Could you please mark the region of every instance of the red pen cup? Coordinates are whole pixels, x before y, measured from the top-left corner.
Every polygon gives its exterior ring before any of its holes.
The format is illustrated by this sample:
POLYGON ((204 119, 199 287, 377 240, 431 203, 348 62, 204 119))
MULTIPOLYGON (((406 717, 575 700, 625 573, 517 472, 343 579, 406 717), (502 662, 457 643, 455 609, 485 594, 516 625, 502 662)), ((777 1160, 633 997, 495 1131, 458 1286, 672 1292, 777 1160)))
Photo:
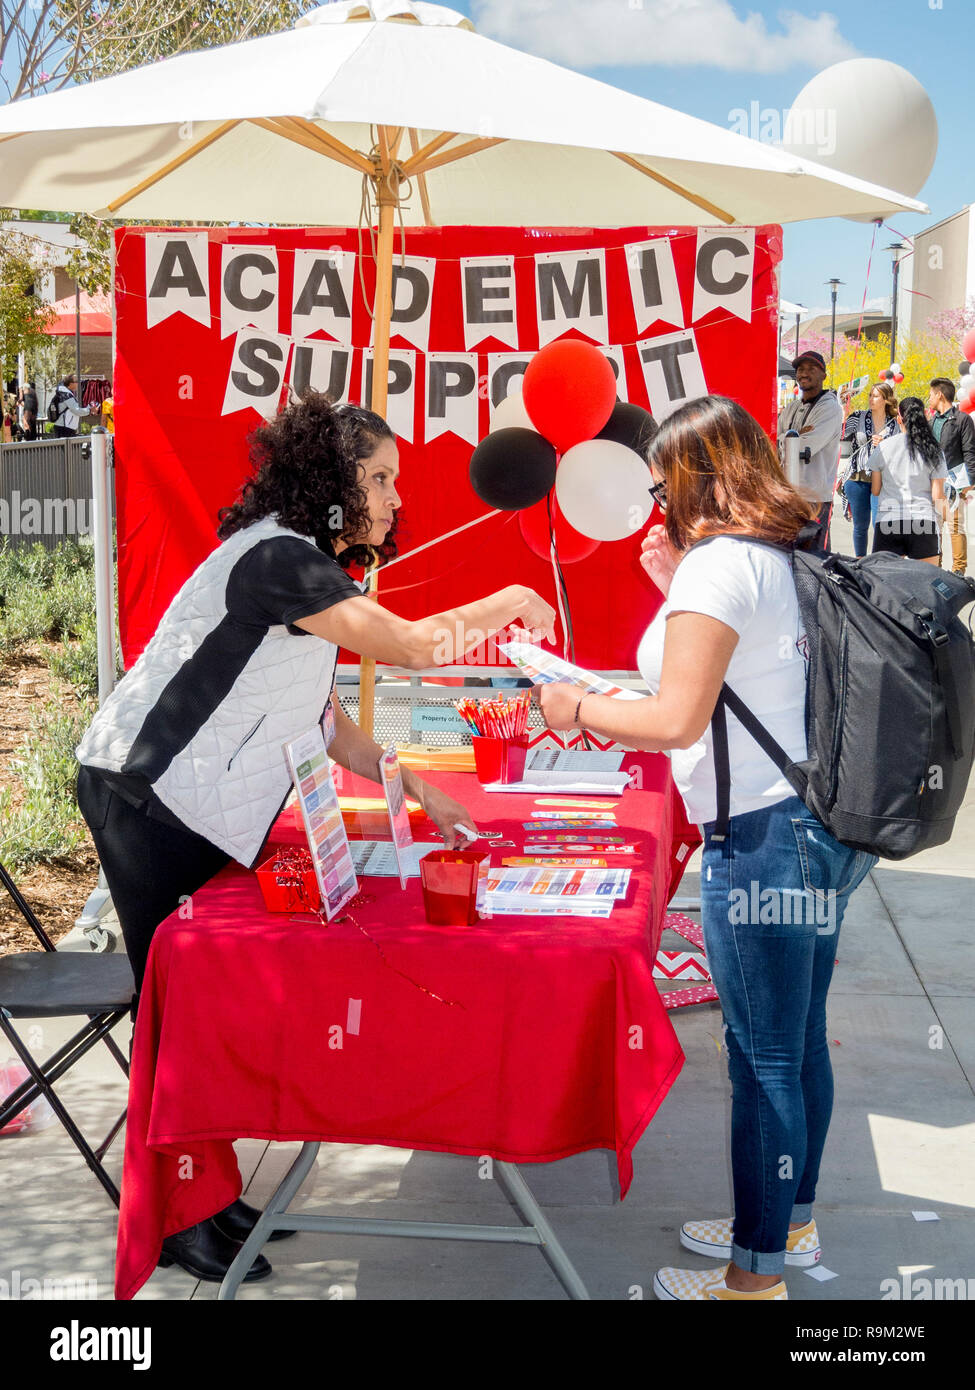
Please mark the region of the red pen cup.
POLYGON ((476 775, 483 786, 494 782, 511 783, 523 780, 528 748, 528 734, 508 738, 472 736, 476 775))
POLYGON ((479 920, 478 906, 483 900, 482 887, 486 882, 490 856, 487 852, 441 850, 429 853, 420 860, 421 885, 423 894, 426 921, 435 925, 472 925, 479 920))

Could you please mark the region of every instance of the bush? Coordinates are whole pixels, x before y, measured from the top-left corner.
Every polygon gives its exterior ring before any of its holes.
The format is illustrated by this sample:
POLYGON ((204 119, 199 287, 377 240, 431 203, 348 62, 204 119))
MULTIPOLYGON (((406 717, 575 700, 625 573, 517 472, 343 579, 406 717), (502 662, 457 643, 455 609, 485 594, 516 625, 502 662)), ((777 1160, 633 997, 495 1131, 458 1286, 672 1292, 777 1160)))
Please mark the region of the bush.
POLYGON ((64 640, 82 636, 94 613, 93 546, 68 540, 50 552, 39 544, 25 550, 13 550, 4 542, 0 547, 0 651, 21 642, 64 640))
POLYGON ((78 642, 66 641, 61 649, 49 648, 47 659, 52 675, 73 687, 76 695, 80 700, 95 699, 98 691, 98 666, 97 635, 94 619, 90 618, 82 624, 78 642))
POLYGON ((33 864, 51 861, 68 855, 84 842, 85 835, 76 800, 77 761, 73 752, 91 720, 93 708, 86 704, 78 710, 66 710, 55 700, 49 700, 39 714, 34 716, 27 738, 18 750, 12 764, 25 790, 24 803, 15 811, 12 806, 12 795, 8 789, 0 793, 0 860, 12 869, 23 869, 33 864))

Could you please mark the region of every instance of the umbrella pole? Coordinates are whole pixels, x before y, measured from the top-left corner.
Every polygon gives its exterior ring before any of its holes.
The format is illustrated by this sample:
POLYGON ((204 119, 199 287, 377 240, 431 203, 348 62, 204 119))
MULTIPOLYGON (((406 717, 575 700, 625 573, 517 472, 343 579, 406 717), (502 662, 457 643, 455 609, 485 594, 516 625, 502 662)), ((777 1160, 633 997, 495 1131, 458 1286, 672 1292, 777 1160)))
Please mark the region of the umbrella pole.
MULTIPOLYGON (((385 417, 387 405, 390 326, 392 307, 392 268, 395 200, 383 180, 377 180, 379 219, 374 316, 375 329, 370 409, 385 417)), ((374 727, 375 689, 375 661, 371 658, 363 658, 360 663, 359 694, 359 726, 372 737, 374 727)), ((369 596, 378 601, 378 569, 373 568, 369 581, 369 596)))

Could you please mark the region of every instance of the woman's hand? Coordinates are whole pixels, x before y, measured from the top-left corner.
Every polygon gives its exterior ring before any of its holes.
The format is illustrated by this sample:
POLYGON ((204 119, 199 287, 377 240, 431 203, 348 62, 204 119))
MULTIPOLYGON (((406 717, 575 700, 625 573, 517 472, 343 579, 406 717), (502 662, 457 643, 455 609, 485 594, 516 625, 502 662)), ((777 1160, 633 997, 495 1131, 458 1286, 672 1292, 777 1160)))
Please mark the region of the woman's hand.
POLYGON ((455 829, 456 824, 462 824, 473 830, 478 829, 469 811, 460 803, 440 789, 425 781, 422 784, 422 793, 418 797, 425 812, 434 823, 445 841, 445 849, 463 848, 472 842, 455 829))
POLYGON ((640 561, 641 565, 651 580, 662 593, 667 596, 673 576, 681 557, 668 539, 664 526, 656 525, 649 530, 642 543, 640 561))
MULTIPOLYGON (((579 685, 563 681, 536 685, 533 689, 533 700, 540 706, 547 726, 554 731, 565 731, 579 727, 575 722, 575 712, 581 699, 585 699, 585 693, 579 685)), ((584 716, 585 711, 584 706, 579 719, 584 716)))
POLYGON ((543 638, 551 642, 555 642, 555 610, 533 590, 525 586, 510 586, 509 592, 514 600, 516 610, 512 621, 518 623, 528 630, 532 642, 543 638))

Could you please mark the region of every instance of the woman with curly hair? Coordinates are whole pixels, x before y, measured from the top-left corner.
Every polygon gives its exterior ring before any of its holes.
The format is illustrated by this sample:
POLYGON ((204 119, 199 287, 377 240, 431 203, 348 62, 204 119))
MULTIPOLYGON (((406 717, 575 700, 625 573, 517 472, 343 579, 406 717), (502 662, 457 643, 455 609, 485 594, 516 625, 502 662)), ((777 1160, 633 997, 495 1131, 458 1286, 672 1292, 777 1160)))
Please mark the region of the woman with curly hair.
MULTIPOLYGON (((89 826, 119 917, 138 992, 157 925, 234 859, 250 868, 259 863, 269 833, 292 788, 281 746, 322 721, 332 735, 328 755, 342 766, 377 781, 381 748, 345 715, 333 692, 339 648, 411 670, 458 661, 491 634, 515 622, 552 637, 553 609, 531 590, 514 584, 478 601, 410 623, 367 598, 347 572, 350 565, 393 554, 399 465, 395 436, 381 417, 358 406, 333 407, 324 395, 309 392, 251 435, 252 474, 235 503, 219 512, 218 545, 190 576, 168 608, 141 657, 98 711, 79 748, 78 803, 89 826)), ((202 1280, 221 1281, 258 1214, 239 1200, 211 1219, 167 1239, 163 1256, 202 1280)), ((466 808, 406 768, 403 786, 433 820, 450 848, 456 843, 456 823, 473 824, 466 808)), ((246 1276, 251 1282, 272 1272, 260 1256, 246 1276)))

